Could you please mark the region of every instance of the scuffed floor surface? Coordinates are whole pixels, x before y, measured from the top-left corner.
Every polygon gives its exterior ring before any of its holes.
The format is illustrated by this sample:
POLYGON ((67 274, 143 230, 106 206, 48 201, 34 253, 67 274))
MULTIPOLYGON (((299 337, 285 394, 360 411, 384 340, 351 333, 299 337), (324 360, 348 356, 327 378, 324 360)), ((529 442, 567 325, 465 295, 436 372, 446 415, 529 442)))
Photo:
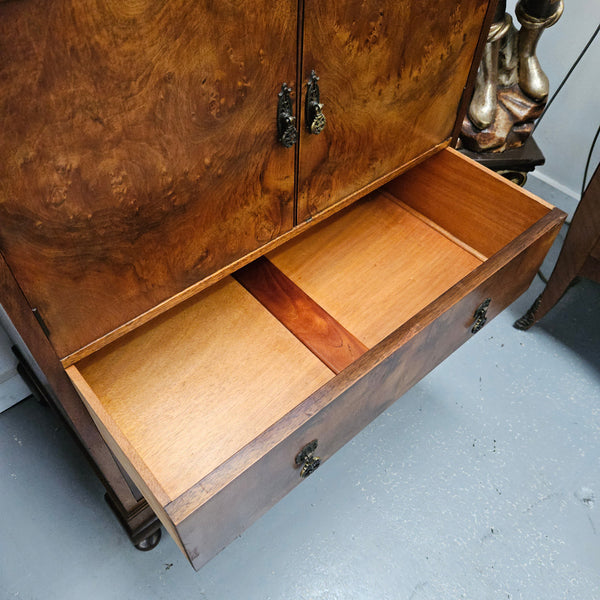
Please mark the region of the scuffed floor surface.
POLYGON ((547 318, 528 332, 514 331, 511 323, 523 313, 542 288, 538 279, 529 292, 414 388, 197 574, 165 533, 157 549, 144 554, 133 549, 103 500, 103 490, 65 430, 49 410, 28 399, 0 416, 0 598, 45 600, 96 599, 294 600, 557 599, 598 600, 600 588, 600 286, 586 280, 574 287, 547 318))

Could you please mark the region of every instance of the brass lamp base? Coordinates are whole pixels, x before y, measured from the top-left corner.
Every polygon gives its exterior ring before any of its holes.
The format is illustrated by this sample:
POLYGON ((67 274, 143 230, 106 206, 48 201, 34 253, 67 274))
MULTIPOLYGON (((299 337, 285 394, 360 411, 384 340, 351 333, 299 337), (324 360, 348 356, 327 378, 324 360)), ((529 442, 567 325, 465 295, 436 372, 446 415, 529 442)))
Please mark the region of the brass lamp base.
POLYGON ((504 6, 500 7, 496 17, 497 21, 491 26, 475 86, 473 96, 461 129, 460 145, 474 152, 501 152, 521 146, 530 136, 536 119, 540 117, 546 104, 549 87, 548 80, 539 63, 536 53, 537 44, 543 31, 557 22, 563 11, 563 0, 551 0, 546 8, 553 12, 542 17, 529 14, 528 10, 536 8, 535 0, 520 0, 516 8, 516 16, 522 28, 517 32, 510 15, 502 13, 504 6))
POLYGON ((533 129, 534 122, 542 113, 546 103, 533 100, 523 92, 517 83, 509 87, 498 89, 494 118, 492 124, 484 129, 477 128, 467 115, 463 122, 461 133, 462 146, 475 152, 500 152, 521 146, 529 137, 533 129))

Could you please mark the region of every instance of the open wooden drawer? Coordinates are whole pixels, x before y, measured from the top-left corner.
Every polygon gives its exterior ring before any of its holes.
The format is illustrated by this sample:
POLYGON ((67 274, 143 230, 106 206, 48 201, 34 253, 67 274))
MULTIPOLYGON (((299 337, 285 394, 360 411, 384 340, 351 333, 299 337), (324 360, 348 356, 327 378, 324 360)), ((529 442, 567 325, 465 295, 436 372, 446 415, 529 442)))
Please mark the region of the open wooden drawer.
POLYGON ((527 288, 558 230, 564 214, 451 150, 445 150, 328 220, 235 274, 72 366, 66 369, 106 440, 196 569, 200 567, 322 462, 527 288))

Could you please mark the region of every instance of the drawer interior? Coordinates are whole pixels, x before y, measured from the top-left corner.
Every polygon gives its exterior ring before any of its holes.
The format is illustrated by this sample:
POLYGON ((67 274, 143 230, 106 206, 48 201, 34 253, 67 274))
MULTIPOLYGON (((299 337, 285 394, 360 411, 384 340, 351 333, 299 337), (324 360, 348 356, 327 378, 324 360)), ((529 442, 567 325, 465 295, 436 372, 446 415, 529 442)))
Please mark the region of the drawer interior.
POLYGON ((253 264, 66 369, 114 451, 151 499, 154 508, 166 506, 207 477, 268 429, 274 427, 313 393, 446 292, 549 212, 551 207, 447 150, 253 264))
POLYGON ((269 260, 367 347, 372 347, 482 263, 482 256, 437 228, 387 192, 375 192, 364 201, 355 204, 330 223, 322 224, 316 231, 277 250, 269 255, 269 260))
POLYGON ((234 280, 227 278, 215 286, 122 339, 78 363, 77 368, 101 404, 105 421, 111 423, 128 442, 153 475, 165 496, 172 500, 207 475, 332 377, 333 373, 265 310, 234 280))
POLYGON ((320 339, 314 334, 324 312, 338 330, 347 332, 346 347, 349 339, 355 341, 345 359, 339 359, 342 368, 354 361, 357 351, 372 348, 422 310, 497 252, 509 244, 551 210, 549 205, 450 150, 446 150, 406 173, 334 217, 269 254, 266 261, 258 261, 236 273, 236 279, 337 373, 341 369, 328 354, 339 354, 340 338, 320 339), (290 308, 301 293, 313 300, 296 307, 290 319, 290 308))

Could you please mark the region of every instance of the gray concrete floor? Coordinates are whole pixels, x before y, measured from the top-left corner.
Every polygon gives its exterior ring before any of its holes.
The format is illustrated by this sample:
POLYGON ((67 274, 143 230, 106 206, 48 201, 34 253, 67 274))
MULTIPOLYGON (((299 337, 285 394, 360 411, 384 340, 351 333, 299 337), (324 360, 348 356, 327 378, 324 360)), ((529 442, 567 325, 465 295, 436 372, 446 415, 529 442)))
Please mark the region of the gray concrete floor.
POLYGON ((543 286, 537 278, 530 290, 354 439, 198 573, 194 572, 167 534, 156 549, 145 554, 133 549, 103 499, 103 490, 62 424, 44 407, 29 399, 0 415, 0 598, 40 599, 272 599, 299 600, 408 599, 557 599, 598 600, 600 591, 600 286, 586 280, 575 286, 547 318, 527 333, 512 329, 512 322, 524 312, 543 286))

